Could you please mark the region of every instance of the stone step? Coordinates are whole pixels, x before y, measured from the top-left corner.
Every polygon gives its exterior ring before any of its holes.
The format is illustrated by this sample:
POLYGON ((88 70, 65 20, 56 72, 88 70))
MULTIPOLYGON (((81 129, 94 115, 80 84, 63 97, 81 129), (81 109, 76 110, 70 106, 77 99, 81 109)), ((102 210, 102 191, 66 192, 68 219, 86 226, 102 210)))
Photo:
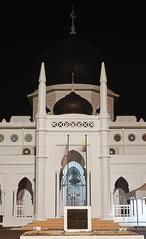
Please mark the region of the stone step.
MULTIPOLYGON (((34 221, 23 226, 22 229, 25 230, 34 230, 32 229, 36 227, 40 227, 44 230, 52 230, 50 229, 63 230, 64 228, 64 219, 62 218, 48 218, 47 220, 41 221, 34 221)), ((114 230, 119 230, 120 226, 117 222, 116 224, 113 220, 101 220, 97 218, 92 218, 92 229, 98 231, 106 231, 110 230, 116 231, 114 230)))

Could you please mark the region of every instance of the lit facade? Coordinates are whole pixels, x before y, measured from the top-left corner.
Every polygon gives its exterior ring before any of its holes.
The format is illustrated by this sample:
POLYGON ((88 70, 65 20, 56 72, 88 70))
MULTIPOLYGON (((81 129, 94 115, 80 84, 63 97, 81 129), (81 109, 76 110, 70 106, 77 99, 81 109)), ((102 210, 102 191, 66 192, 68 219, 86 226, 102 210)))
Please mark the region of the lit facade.
MULTIPOLYGON (((117 116, 114 121, 114 100, 119 96, 112 91, 107 89, 107 78, 104 63, 100 66, 100 85, 74 83, 72 78, 72 84, 58 84, 46 86, 46 73, 44 63, 42 63, 40 72, 38 89, 28 96, 33 106, 33 120, 31 121, 29 116, 12 116, 10 122, 3 120, 0 125, 0 223, 5 226, 14 226, 23 225, 33 220, 44 220, 50 217, 63 217, 64 213, 63 206, 80 206, 91 205, 91 217, 104 219, 113 218, 118 221, 122 222, 124 216, 124 221, 136 222, 137 219, 135 214, 132 210, 135 206, 135 200, 126 198, 126 193, 143 185, 146 181, 146 124, 143 120, 137 121, 135 116, 117 116), (63 112, 63 110, 69 109, 69 112, 63 112), (55 109, 54 105, 59 102, 55 109), (71 112, 68 106, 72 107, 71 112)), ((138 204, 140 208, 139 215, 141 222, 144 222, 144 216, 146 213, 145 199, 144 196, 138 204)))

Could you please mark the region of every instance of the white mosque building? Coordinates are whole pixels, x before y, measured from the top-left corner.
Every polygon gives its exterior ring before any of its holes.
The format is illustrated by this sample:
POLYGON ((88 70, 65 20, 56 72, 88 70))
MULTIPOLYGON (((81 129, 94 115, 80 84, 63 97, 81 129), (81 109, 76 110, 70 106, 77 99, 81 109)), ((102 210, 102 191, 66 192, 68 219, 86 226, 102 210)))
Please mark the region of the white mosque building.
POLYGON ((9 123, 4 120, 0 123, 0 224, 3 226, 20 226, 25 224, 34 220, 42 220, 64 216, 64 206, 91 206, 92 217, 105 219, 112 218, 116 221, 121 222, 142 223, 146 222, 146 189, 145 185, 146 181, 146 124, 143 120, 137 121, 135 116, 114 116, 114 100, 119 96, 107 87, 108 75, 106 75, 106 66, 102 61, 97 66, 96 61, 98 57, 94 49, 79 39, 75 31, 74 22, 74 17, 72 14, 72 25, 70 34, 67 39, 51 48, 45 61, 41 64, 38 82, 38 89, 28 96, 33 108, 33 121, 30 116, 12 116, 9 123), (97 84, 94 83, 97 77, 97 84), (98 74, 100 79, 98 84, 98 74))

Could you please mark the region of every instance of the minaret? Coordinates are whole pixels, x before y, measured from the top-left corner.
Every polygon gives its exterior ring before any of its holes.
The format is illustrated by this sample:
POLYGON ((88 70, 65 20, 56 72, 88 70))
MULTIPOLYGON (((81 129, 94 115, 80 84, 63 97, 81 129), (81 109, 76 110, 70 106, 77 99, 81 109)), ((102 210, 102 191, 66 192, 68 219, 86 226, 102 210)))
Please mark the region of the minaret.
POLYGON ((75 21, 74 21, 76 17, 74 14, 74 8, 72 5, 72 13, 71 11, 70 16, 72 20, 72 22, 70 34, 76 34, 75 23, 75 21))
POLYGON ((102 62, 101 66, 100 85, 100 112, 99 116, 100 124, 100 172, 101 178, 100 176, 101 184, 101 218, 105 219, 109 218, 111 213, 110 212, 110 168, 108 148, 108 141, 109 121, 108 105, 107 86, 107 79, 106 75, 105 66, 103 62, 102 62))
POLYGON ((46 83, 45 68, 44 63, 42 63, 41 66, 39 80, 39 87, 38 91, 39 89, 38 96, 38 115, 39 117, 45 115, 46 115, 46 83))
POLYGON ((107 103, 107 79, 106 75, 105 66, 103 62, 102 61, 101 68, 100 83, 100 115, 104 117, 107 116, 108 112, 107 103))
POLYGON ((72 74, 72 87, 71 91, 74 92, 75 91, 74 86, 74 79, 75 75, 73 71, 72 74))
POLYGON ((47 161, 46 152, 46 121, 47 117, 46 110, 46 80, 44 63, 42 63, 40 73, 39 79, 38 100, 38 110, 36 118, 36 124, 37 122, 36 131, 36 163, 35 167, 36 183, 35 191, 36 195, 35 200, 35 219, 39 220, 43 220, 46 219, 46 159, 47 161))

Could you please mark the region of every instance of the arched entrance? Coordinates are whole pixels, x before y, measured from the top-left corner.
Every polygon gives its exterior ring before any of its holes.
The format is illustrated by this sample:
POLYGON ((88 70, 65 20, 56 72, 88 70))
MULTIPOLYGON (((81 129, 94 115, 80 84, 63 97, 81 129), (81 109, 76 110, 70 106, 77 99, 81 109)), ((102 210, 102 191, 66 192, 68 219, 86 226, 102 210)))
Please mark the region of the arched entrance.
POLYGON ((28 178, 25 177, 19 182, 17 191, 16 200, 17 211, 16 213, 17 217, 32 217, 33 213, 33 195, 32 184, 28 178))
POLYGON ((130 192, 129 191, 129 187, 128 183, 123 177, 119 177, 115 183, 115 185, 113 195, 114 212, 114 216, 117 217, 129 217, 130 215, 130 210, 129 203, 130 205, 130 200, 127 200, 126 196, 126 193, 130 192))
POLYGON ((80 153, 74 150, 68 151, 68 155, 65 155, 62 160, 61 165, 62 163, 62 167, 60 171, 60 190, 62 202, 63 207, 64 206, 83 206, 87 205, 87 179, 84 159, 80 153))
POLYGON ((125 194, 129 192, 129 187, 128 183, 123 177, 119 177, 115 183, 114 192, 114 204, 117 204, 122 205, 127 204, 127 200, 125 198, 125 194))

